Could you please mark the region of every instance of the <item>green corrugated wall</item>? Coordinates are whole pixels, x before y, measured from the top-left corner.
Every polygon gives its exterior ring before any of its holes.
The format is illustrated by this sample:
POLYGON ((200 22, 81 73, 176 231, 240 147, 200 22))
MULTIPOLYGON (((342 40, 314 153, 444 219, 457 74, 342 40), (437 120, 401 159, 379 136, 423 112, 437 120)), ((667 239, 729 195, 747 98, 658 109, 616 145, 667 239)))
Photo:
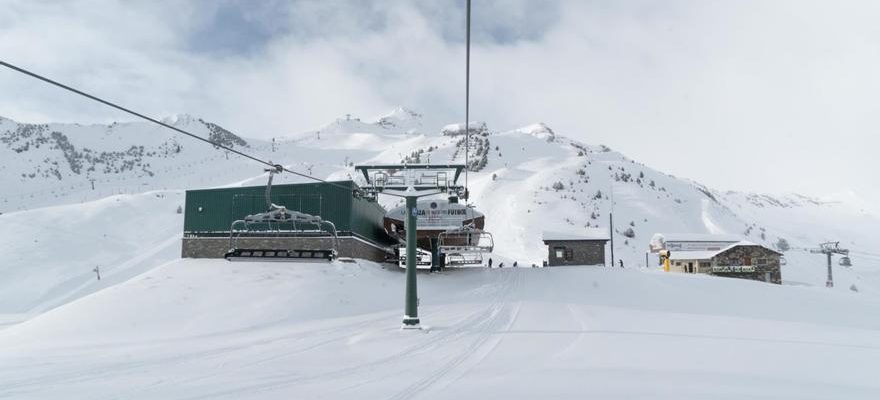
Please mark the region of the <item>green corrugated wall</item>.
MULTIPOLYGON (((292 210, 320 216, 325 220, 333 222, 339 232, 352 232, 379 243, 388 243, 388 238, 382 227, 382 221, 385 211, 380 205, 352 196, 352 190, 357 187, 353 181, 339 181, 332 184, 324 183, 279 184, 272 186, 272 202, 292 210)), ((248 215, 266 211, 265 194, 265 186, 256 186, 195 190, 187 190, 184 220, 184 235, 195 236, 228 233, 232 222, 248 215)))

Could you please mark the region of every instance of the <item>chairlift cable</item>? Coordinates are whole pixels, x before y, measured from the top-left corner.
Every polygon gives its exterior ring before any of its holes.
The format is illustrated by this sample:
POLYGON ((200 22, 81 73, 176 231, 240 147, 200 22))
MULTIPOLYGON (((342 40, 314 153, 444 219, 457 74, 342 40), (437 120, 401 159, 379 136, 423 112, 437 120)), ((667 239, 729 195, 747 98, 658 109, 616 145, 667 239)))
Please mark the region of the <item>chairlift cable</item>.
POLYGON ((268 166, 274 169, 284 171, 295 175, 349 190, 353 190, 351 188, 331 182, 312 176, 291 170, 283 166, 269 162, 222 144, 204 138, 145 115, 69 86, 43 76, 23 68, 8 63, 4 61, 0 60, 0 65, 79 95, 135 116, 203 142, 207 143, 217 148, 225 150, 246 158, 268 166))

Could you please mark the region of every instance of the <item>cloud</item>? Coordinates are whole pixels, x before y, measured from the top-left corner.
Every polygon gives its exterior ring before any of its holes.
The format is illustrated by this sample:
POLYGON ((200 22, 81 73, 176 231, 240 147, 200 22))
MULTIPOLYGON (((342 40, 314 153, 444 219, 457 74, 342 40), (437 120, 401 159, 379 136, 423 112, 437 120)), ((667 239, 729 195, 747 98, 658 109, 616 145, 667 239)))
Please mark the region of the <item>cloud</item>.
MULTIPOLYGON (((872 152, 880 143, 874 134, 880 124, 880 80, 874 70, 880 63, 880 6, 873 2, 761 2, 625 1, 591 2, 476 1, 474 11, 472 62, 472 116, 503 130, 543 120, 559 132, 592 143, 604 143, 654 167, 722 188, 817 194, 854 189, 880 200, 872 175, 880 166, 872 152)), ((402 104, 427 114, 435 125, 463 119, 463 2, 360 2, 356 1, 244 2, 80 2, 48 3, 0 0, 0 57, 157 116, 186 111, 215 121, 247 136, 270 137, 312 129, 346 112, 369 118, 402 104)), ((1 70, 0 85, 9 96, 0 96, 0 115, 24 120, 109 121, 125 116, 1 70)))

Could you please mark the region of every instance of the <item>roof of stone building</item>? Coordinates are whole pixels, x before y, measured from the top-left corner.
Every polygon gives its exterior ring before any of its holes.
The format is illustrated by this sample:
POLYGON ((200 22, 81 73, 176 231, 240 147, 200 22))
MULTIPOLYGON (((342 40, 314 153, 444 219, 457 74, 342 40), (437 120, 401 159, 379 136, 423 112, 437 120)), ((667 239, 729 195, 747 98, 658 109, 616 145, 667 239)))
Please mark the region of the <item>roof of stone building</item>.
POLYGON ((608 230, 604 228, 586 228, 577 233, 552 232, 548 231, 543 232, 542 237, 543 241, 599 241, 597 240, 606 241, 610 239, 608 230))
POLYGON ((738 241, 719 250, 703 251, 672 251, 670 255, 670 260, 707 260, 738 246, 759 246, 772 251, 778 254, 782 254, 774 250, 749 241, 738 241))

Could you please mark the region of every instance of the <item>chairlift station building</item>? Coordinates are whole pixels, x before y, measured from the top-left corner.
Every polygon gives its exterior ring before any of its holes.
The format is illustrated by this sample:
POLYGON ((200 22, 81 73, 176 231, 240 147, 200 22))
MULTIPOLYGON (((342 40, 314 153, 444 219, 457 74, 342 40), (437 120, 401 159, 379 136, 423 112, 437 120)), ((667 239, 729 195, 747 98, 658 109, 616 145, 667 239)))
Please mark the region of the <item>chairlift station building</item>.
MULTIPOLYGON (((381 205, 356 196, 358 186, 352 181, 325 182, 272 185, 271 199, 272 203, 285 206, 290 210, 318 216, 335 224, 339 242, 339 255, 343 257, 354 257, 380 261, 385 260, 390 245, 395 242, 384 232, 383 221, 386 211, 381 205)), ((222 258, 229 249, 229 239, 232 222, 248 215, 266 211, 265 185, 260 186, 189 190, 186 193, 182 258, 222 258)), ((322 249, 331 246, 332 236, 314 226, 302 226, 298 232, 275 231, 267 225, 242 234, 236 239, 242 248, 273 248, 322 249)))

